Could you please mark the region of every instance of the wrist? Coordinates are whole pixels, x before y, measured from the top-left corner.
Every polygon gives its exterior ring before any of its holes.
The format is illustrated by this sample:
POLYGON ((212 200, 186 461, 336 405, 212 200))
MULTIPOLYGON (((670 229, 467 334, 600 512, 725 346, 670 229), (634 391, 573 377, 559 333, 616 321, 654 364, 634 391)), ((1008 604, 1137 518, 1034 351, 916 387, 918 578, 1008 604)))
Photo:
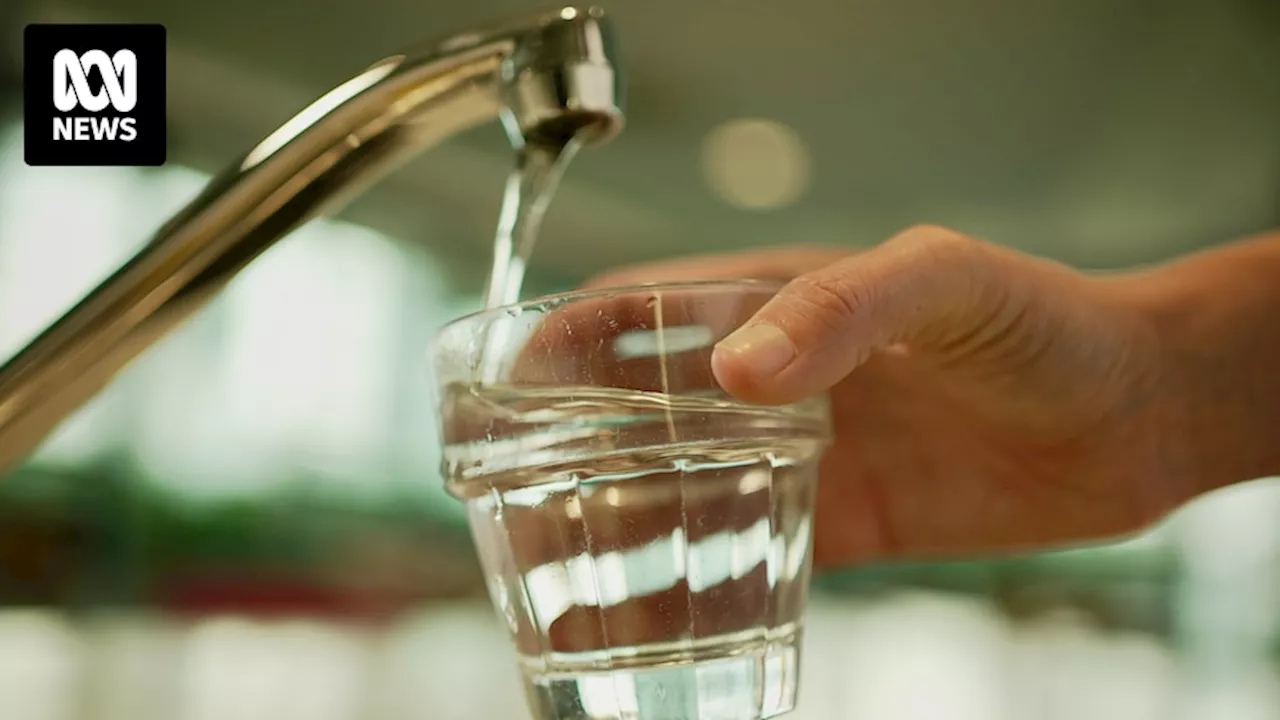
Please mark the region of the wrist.
POLYGON ((1156 385, 1161 398, 1152 430, 1159 434, 1164 473, 1189 499, 1230 485, 1280 473, 1280 369, 1280 336, 1271 317, 1280 309, 1274 281, 1264 273, 1257 280, 1223 266, 1222 259, 1210 255, 1134 274, 1124 279, 1127 299, 1154 341, 1157 369, 1156 385))
POLYGON ((1147 272, 1094 277, 1103 297, 1103 312, 1126 340, 1124 380, 1117 385, 1118 397, 1114 398, 1122 441, 1115 451, 1124 455, 1114 459, 1115 464, 1132 468, 1136 489, 1156 518, 1212 489, 1201 450, 1192 441, 1200 435, 1195 428, 1198 389, 1194 387, 1195 374, 1177 336, 1181 329, 1171 320, 1174 297, 1166 295, 1160 279, 1147 272))

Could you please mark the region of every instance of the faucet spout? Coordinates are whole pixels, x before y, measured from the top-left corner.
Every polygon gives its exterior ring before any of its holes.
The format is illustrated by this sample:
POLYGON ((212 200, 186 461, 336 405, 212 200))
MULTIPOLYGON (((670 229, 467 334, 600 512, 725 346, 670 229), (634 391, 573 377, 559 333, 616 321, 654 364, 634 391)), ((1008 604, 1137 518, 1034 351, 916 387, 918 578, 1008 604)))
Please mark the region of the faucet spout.
POLYGON ((483 122, 501 118, 514 144, 563 143, 573 136, 588 144, 605 142, 623 127, 621 73, 610 28, 602 10, 564 6, 494 28, 457 35, 426 47, 387 58, 332 90, 279 128, 229 168, 155 234, 154 238, 134 257, 0 368, 0 475, 21 461, 66 417, 103 388, 130 361, 205 304, 243 268, 282 237, 323 212, 332 211, 420 151, 483 122))

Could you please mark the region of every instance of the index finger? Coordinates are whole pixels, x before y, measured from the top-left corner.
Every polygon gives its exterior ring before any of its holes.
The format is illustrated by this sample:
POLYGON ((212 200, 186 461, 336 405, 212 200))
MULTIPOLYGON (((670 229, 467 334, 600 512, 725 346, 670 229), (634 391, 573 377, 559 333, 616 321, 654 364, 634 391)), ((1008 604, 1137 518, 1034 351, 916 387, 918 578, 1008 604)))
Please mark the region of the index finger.
MULTIPOLYGON (((641 371, 647 364, 618 357, 618 339, 697 343, 695 327, 710 331, 717 340, 747 320, 758 307, 737 306, 725 298, 693 299, 697 293, 669 289, 659 293, 628 292, 575 301, 548 313, 523 343, 515 373, 524 382, 563 382, 570 377, 589 384, 605 382, 613 386, 650 390, 659 388, 636 385, 637 378, 653 374, 641 371), (592 367, 560 367, 567 357, 590 358, 592 367)), ((784 247, 727 254, 703 255, 631 266, 596 276, 581 286, 584 291, 654 284, 740 279, 787 281, 814 268, 824 267, 853 253, 848 248, 812 247, 784 247)))
MULTIPOLYGON (((710 371, 710 354, 714 343, 747 320, 768 298, 758 293, 746 298, 717 287, 692 285, 629 289, 574 299, 544 314, 521 345, 507 380, 521 385, 594 386, 653 392, 668 392, 715 387, 710 371)), ((778 288, 767 286, 768 297, 778 288)))
POLYGON ((782 247, 725 254, 698 255, 619 268, 593 277, 583 285, 584 289, 618 287, 653 282, 673 282, 703 280, 736 279, 788 280, 853 254, 849 248, 810 246, 806 247, 782 247))

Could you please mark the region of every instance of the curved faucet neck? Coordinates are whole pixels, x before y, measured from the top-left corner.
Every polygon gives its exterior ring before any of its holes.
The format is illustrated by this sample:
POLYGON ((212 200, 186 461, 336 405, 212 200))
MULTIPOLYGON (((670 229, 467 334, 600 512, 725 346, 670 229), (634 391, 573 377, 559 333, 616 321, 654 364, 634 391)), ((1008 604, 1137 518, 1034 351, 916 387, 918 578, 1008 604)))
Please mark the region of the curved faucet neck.
POLYGON ((610 138, 622 125, 620 73, 606 19, 599 10, 564 7, 483 31, 460 34, 420 50, 387 58, 329 92, 259 143, 160 229, 135 257, 0 368, 0 474, 18 463, 65 418, 107 384, 130 361, 205 304, 251 261, 306 221, 336 208, 419 152, 473 126, 502 117, 521 142, 573 131, 596 143, 610 138))

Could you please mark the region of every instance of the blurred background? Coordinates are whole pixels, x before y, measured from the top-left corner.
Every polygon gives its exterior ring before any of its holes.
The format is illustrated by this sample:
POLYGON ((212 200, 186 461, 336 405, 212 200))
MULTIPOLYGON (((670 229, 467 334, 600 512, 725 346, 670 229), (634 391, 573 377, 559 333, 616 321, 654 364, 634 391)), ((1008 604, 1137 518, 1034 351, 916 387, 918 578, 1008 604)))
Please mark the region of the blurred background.
MULTIPOLYGON (((512 159, 495 125, 437 148, 362 197, 338 218, 311 223, 265 255, 198 317, 143 357, 0 485, 0 717, 4 720, 464 720, 522 716, 523 705, 508 644, 490 608, 460 508, 443 494, 423 350, 437 326, 478 306, 503 179, 512 159)), ((1280 224, 1280 6, 1272 0, 1063 0, 700 2, 618 0, 607 5, 618 21, 630 78, 629 127, 617 141, 576 160, 548 217, 527 293, 566 289, 595 270, 635 260, 787 242, 871 245, 910 223, 933 222, 1085 267, 1107 269, 1156 261, 1280 224)), ((816 579, 799 719, 1014 720, 1280 719, 1280 480, 1264 480, 1199 500, 1147 534, 1117 545, 991 562, 865 568, 816 579)), ((440 4, 389 0, 4 0, 0 7, 0 358, 7 357, 129 256, 217 170, 326 90, 395 49, 540 6, 516 0, 440 4), (161 22, 169 28, 170 164, 155 170, 26 168, 21 157, 21 27, 36 22, 161 22)))

